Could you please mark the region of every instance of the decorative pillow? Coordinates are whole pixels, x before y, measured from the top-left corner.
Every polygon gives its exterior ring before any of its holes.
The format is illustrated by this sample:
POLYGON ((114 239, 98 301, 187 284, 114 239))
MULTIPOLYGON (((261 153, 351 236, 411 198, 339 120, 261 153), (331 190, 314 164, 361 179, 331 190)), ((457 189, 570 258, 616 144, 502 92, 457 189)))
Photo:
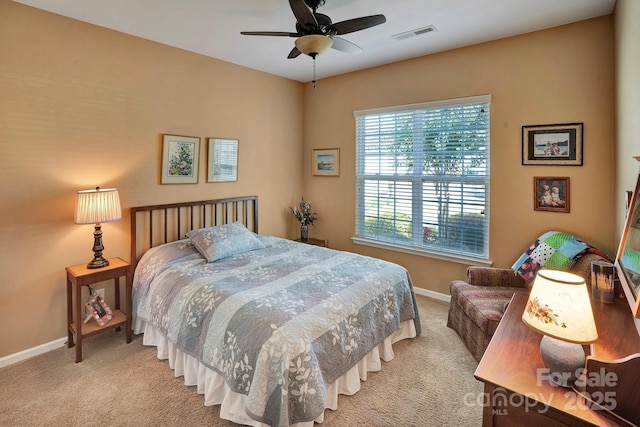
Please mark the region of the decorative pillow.
POLYGON ((523 255, 513 264, 512 269, 519 273, 524 279, 530 282, 534 279, 537 271, 544 267, 545 268, 556 270, 569 270, 572 265, 581 257, 585 254, 591 252, 591 247, 585 243, 571 235, 555 231, 550 231, 537 238, 523 255))
POLYGON ((250 231, 240 222, 233 222, 235 223, 189 231, 187 235, 200 254, 207 259, 207 262, 212 262, 252 250, 265 248, 264 244, 258 239, 254 233, 250 231))

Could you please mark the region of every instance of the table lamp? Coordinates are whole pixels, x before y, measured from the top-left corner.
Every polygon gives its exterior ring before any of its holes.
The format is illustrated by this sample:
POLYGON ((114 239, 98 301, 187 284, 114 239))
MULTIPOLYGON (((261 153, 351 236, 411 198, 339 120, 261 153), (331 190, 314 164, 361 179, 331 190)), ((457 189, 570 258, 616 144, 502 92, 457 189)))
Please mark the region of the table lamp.
POLYGON ((549 370, 549 380, 554 384, 565 387, 572 387, 581 371, 585 366, 585 354, 582 344, 587 344, 595 341, 598 337, 587 287, 583 278, 569 272, 542 269, 538 272, 521 319, 530 327, 544 335, 539 346, 544 364, 549 370))
POLYGON ((108 266, 110 262, 101 255, 104 248, 102 241, 101 223, 113 221, 121 219, 121 207, 118 192, 116 188, 101 189, 97 186, 95 190, 86 190, 78 191, 77 196, 74 223, 79 224, 95 224, 93 252, 94 250, 94 258, 87 265, 87 269, 94 269, 108 266))

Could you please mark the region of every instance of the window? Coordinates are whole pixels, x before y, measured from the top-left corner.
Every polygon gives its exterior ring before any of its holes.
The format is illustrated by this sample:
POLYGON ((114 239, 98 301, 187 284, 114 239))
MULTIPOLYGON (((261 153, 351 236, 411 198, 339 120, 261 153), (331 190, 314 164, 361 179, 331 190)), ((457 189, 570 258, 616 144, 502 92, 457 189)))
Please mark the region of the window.
POLYGON ((354 112, 356 124, 356 231, 354 242, 431 255, 447 259, 488 259, 489 143, 490 95, 354 112))

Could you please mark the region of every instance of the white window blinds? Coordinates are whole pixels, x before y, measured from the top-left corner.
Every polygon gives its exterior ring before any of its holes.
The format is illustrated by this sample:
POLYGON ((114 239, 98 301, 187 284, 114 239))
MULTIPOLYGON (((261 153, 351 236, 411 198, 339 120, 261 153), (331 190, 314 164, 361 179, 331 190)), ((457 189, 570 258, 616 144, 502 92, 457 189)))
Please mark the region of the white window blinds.
POLYGON ((356 238, 392 243, 397 245, 453 254, 484 258, 488 258, 489 143, 490 95, 355 112, 356 124, 356 238))

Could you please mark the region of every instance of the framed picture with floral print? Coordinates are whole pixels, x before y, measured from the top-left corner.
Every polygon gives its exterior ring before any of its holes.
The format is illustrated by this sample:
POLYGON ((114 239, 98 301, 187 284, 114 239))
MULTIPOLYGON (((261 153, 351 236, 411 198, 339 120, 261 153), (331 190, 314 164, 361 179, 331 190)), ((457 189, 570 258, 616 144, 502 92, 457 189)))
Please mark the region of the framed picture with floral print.
POLYGON ((198 182, 198 173, 200 137, 183 136, 163 134, 163 151, 161 171, 161 184, 194 184, 198 182))

